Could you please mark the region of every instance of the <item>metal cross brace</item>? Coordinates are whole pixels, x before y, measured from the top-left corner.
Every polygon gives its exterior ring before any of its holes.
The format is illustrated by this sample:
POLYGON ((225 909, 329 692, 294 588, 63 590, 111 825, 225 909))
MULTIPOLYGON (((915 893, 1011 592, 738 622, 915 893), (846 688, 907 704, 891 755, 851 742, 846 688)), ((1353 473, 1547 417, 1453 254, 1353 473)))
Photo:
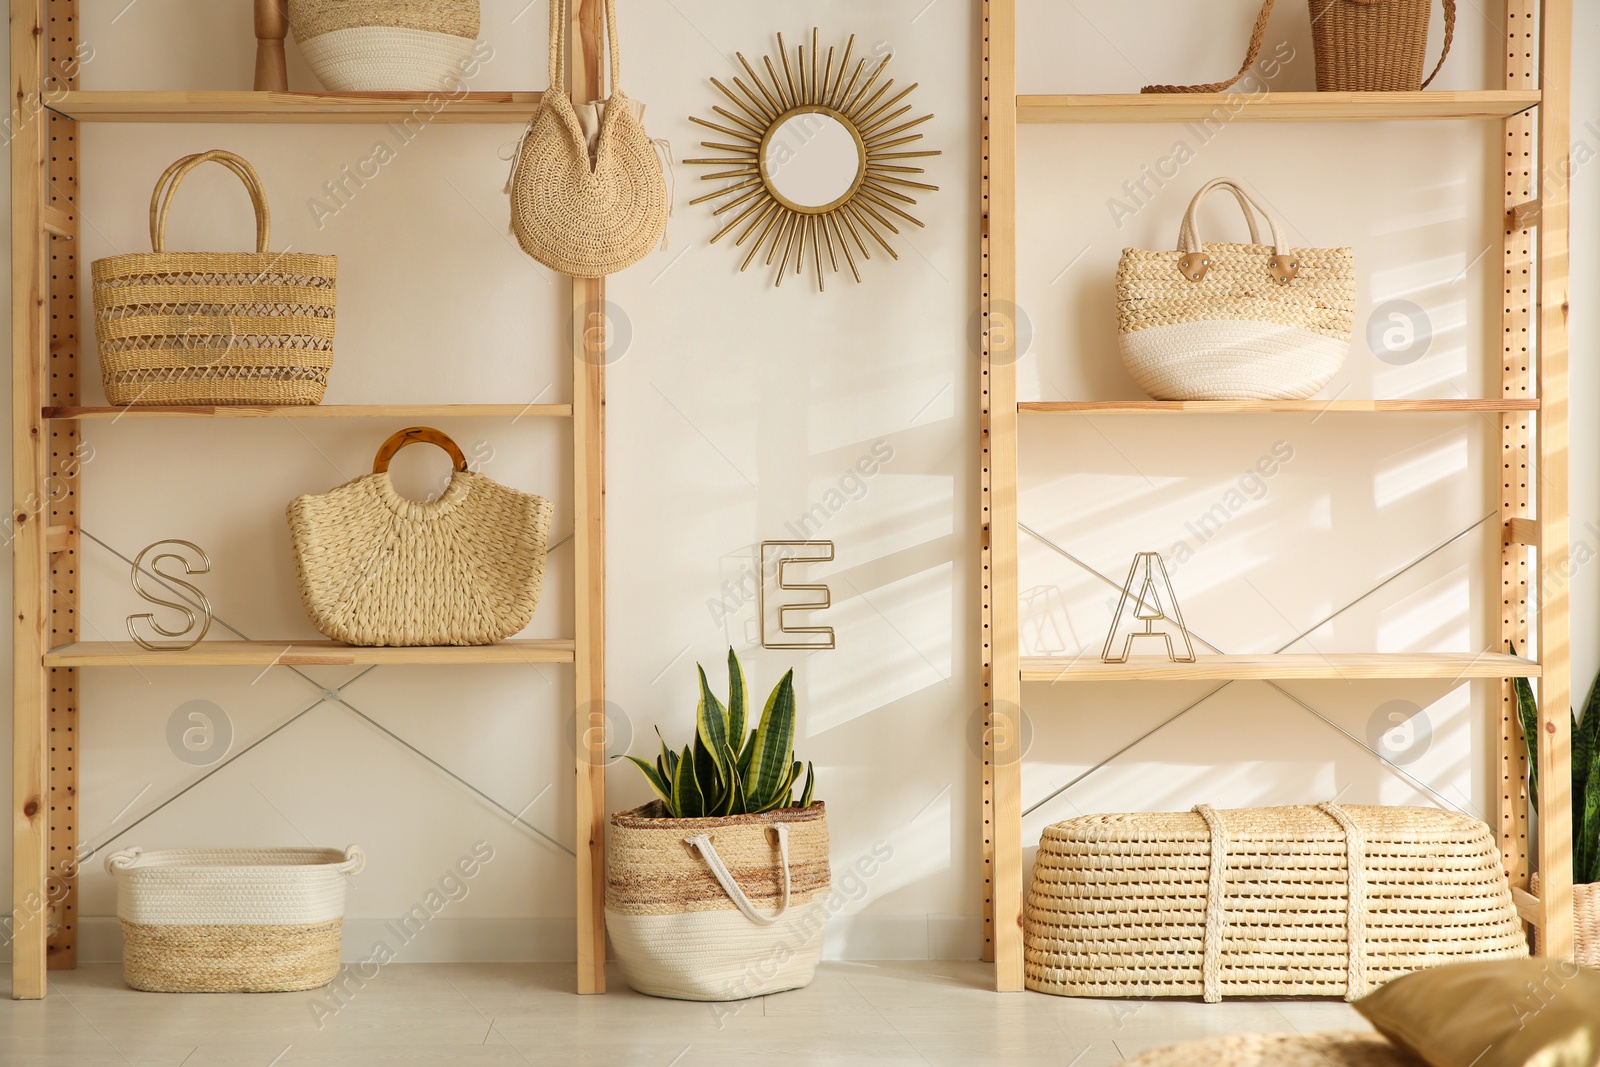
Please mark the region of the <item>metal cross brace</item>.
MULTIPOLYGON (((575 858, 574 851, 480 789, 346 700, 342 691, 378 669, 377 665, 367 667, 335 688, 328 688, 295 666, 288 664, 274 664, 263 670, 262 675, 273 666, 282 666, 307 682, 319 693, 319 699, 237 752, 233 753, 132 822, 86 851, 80 849, 80 862, 120 838, 260 745, 325 703, 338 704, 440 771, 553 846, 575 858)), ((135 565, 133 560, 85 529, 80 529, 81 534, 130 566, 135 565)), ((159 573, 141 567, 141 572, 160 584, 169 592, 192 603, 185 593, 166 582, 159 573)), ((241 640, 251 640, 246 634, 220 617, 213 616, 213 620, 241 640)))
MULTIPOLYGON (((1432 797, 1443 806, 1481 818, 1481 813, 1470 812, 1423 782, 1386 756, 1274 681, 1266 680, 1266 684, 1376 758, 1418 790, 1432 797)), ((1362 602, 1419 565, 1494 518, 1497 512, 1491 512, 1394 572, 1368 590, 1312 625, 1274 651, 1281 653, 1362 602)), ((1024 810, 1023 815, 1028 816, 1235 683, 1228 680, 1154 726, 1024 810)), ((1019 521, 1019 528, 1111 587, 1121 589, 1118 583, 1034 529, 1019 521)), ((1222 651, 1216 645, 1197 634, 1191 636, 1214 651, 1222 651)))

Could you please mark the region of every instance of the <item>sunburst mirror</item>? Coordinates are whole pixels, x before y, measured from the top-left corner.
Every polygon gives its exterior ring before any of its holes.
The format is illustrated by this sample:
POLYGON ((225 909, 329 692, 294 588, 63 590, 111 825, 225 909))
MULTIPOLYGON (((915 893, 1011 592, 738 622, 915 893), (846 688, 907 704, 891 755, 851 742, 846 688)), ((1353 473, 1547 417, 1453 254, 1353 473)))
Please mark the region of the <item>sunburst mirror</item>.
POLYGON ((892 92, 894 81, 884 76, 893 54, 858 59, 851 68, 855 39, 852 34, 838 59, 832 45, 822 57, 815 28, 809 48, 803 43, 791 54, 780 33, 777 37, 779 62, 763 56, 760 70, 736 52, 745 77, 733 76, 732 88, 715 78, 710 80, 733 107, 712 106, 719 122, 692 116, 690 120, 730 140, 700 142, 721 155, 684 161, 718 169, 701 177, 723 185, 690 203, 719 202, 714 217, 733 215, 711 239, 712 244, 736 232, 734 247, 748 246, 740 270, 747 270, 760 256, 779 286, 787 274, 803 274, 809 261, 821 290, 827 273, 847 269, 858 283, 861 279, 859 260, 870 260, 875 248, 898 260, 890 239, 906 224, 924 226, 910 211, 916 204, 914 193, 938 188, 911 178, 925 170, 906 161, 938 155, 939 151, 908 148, 924 136, 915 129, 933 117, 906 118, 913 106, 904 102, 917 84, 892 92))

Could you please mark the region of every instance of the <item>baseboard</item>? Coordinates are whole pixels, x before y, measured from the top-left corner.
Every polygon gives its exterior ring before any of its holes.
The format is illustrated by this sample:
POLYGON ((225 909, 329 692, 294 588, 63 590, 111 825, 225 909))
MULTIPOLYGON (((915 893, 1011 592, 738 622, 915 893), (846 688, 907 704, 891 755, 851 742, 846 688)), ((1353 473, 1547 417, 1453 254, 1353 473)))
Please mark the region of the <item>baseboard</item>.
MULTIPOLYGON (((487 962, 572 962, 575 958, 576 923, 571 919, 434 919, 410 938, 392 921, 374 918, 346 919, 342 952, 348 963, 370 958, 381 941, 400 963, 487 962)), ((825 935, 825 959, 849 960, 976 959, 981 951, 981 920, 971 917, 931 915, 894 917, 846 916, 833 918, 825 935)), ((79 959, 83 962, 119 962, 123 939, 115 917, 79 916, 79 959)), ((9 944, 0 949, 0 960, 10 960, 9 944)))

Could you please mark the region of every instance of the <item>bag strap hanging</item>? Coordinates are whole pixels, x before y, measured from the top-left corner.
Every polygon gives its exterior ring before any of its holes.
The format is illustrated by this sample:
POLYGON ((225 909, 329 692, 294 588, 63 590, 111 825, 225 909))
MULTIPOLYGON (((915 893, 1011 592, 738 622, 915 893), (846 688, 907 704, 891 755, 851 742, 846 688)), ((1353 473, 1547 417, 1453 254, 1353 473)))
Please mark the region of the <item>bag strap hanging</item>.
POLYGON ((373 466, 373 473, 383 473, 388 471, 392 457, 410 444, 421 443, 433 444, 447 452, 453 461, 455 471, 468 472, 468 465, 463 452, 452 439, 441 431, 427 427, 413 427, 399 431, 386 440, 376 454, 373 466))
POLYGON ((777 910, 768 917, 756 911, 752 902, 735 880, 715 849, 709 834, 698 834, 683 840, 697 851, 722 889, 745 917, 758 925, 768 926, 778 921, 788 911, 791 894, 791 876, 788 847, 788 825, 780 822, 771 827, 776 833, 783 874, 782 896, 777 910))
MULTIPOLYGON (((1143 87, 1140 93, 1151 94, 1188 93, 1216 93, 1224 91, 1238 82, 1250 69, 1258 59, 1263 42, 1265 31, 1275 4, 1275 0, 1265 0, 1254 26, 1246 57, 1238 73, 1228 80, 1198 85, 1181 86, 1169 85, 1152 85, 1143 87)), ((1447 0, 1453 5, 1454 0, 1447 0)))
POLYGON ((172 198, 186 176, 204 162, 218 162, 234 172, 246 186, 255 210, 258 253, 268 253, 270 242, 270 209, 258 174, 247 160, 233 153, 218 149, 192 154, 176 161, 162 175, 153 191, 150 214, 152 252, 159 254, 165 252, 166 223, 172 198))
MULTIPOLYGON (((550 85, 551 91, 566 91, 566 53, 568 37, 568 6, 571 0, 550 0, 550 54, 549 65, 550 85)), ((605 97, 620 88, 620 55, 615 0, 605 0, 605 16, 609 64, 609 87, 605 97)))

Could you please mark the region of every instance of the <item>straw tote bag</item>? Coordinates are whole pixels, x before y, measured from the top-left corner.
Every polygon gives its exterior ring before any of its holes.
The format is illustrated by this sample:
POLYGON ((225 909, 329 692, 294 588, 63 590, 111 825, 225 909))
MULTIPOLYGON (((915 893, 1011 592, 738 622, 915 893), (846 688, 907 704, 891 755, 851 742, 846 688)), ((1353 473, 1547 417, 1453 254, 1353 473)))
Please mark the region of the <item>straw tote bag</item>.
POLYGON ((288 405, 321 403, 333 361, 337 259, 333 256, 270 251, 270 211, 258 174, 246 160, 230 152, 216 150, 185 156, 169 167, 155 186, 150 213, 152 252, 120 255, 95 261, 92 266, 94 312, 103 384, 112 405, 288 405), (166 225, 171 199, 187 175, 207 161, 224 165, 245 183, 255 209, 257 241, 254 253, 181 253, 165 251, 166 225))
POLYGON ((607 846, 606 927, 626 980, 638 993, 703 1002, 737 1000, 809 985, 821 956, 831 886, 826 808, 821 801, 804 808, 780 808, 766 813, 673 820, 657 802, 612 816, 607 846))
POLYGON ((1232 179, 1217 179, 1206 184, 1194 198, 1183 222, 1176 251, 1124 250, 1116 277, 1121 355, 1132 378, 1152 397, 1159 400, 1305 399, 1320 391, 1341 367, 1351 345, 1356 285, 1354 254, 1349 248, 1319 249, 1287 247, 1279 220, 1232 179), (1233 193, 1250 221, 1251 244, 1201 243, 1195 218, 1203 199, 1219 188, 1233 193), (1252 209, 1268 220, 1272 245, 1260 243, 1252 209))
POLYGON ((610 70, 610 97, 598 105, 601 112, 593 148, 565 86, 567 0, 550 0, 550 84, 518 148, 510 186, 512 228, 523 250, 537 261, 562 274, 583 278, 601 277, 633 265, 660 244, 667 223, 669 204, 660 158, 639 117, 641 110, 620 88, 620 60, 615 0, 605 0, 610 70))
POLYGON ((330 639, 363 646, 483 645, 522 631, 534 614, 541 591, 552 505, 543 498, 514 490, 469 470, 461 450, 442 432, 418 426, 396 433, 378 450, 373 472, 324 494, 298 497, 287 509, 300 595, 314 626, 330 639), (456 464, 450 483, 439 498, 421 503, 398 495, 387 472, 394 453, 416 441, 444 447, 456 464))

